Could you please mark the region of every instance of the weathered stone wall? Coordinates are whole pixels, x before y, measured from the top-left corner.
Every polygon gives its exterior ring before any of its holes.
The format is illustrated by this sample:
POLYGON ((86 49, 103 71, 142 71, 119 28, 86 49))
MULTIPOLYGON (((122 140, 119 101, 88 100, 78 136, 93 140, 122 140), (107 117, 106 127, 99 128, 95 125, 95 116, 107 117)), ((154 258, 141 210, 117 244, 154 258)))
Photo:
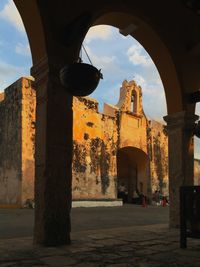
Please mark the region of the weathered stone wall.
POLYGON ((160 123, 152 120, 147 130, 148 132, 148 153, 150 160, 150 168, 151 182, 152 192, 155 192, 155 190, 160 190, 164 195, 168 195, 169 194, 169 190, 168 185, 169 187, 168 178, 168 138, 163 124, 160 123))
MULTIPOLYGON (((133 171, 137 171, 137 178, 138 188, 143 188, 143 192, 149 196, 156 190, 160 190, 163 194, 168 195, 168 140, 163 124, 153 121, 149 122, 144 114, 142 106, 142 95, 141 88, 133 81, 130 82, 124 81, 120 90, 120 98, 117 105, 104 104, 104 114, 98 113, 98 101, 87 97, 83 98, 75 97, 73 101, 73 109, 74 113, 73 118, 74 124, 73 128, 74 136, 73 164, 72 169, 73 174, 72 189, 73 199, 115 199, 117 196, 117 155, 119 151, 125 149, 127 159, 124 163, 124 169, 127 173, 125 176, 129 175, 127 169, 133 171), (134 92, 134 103, 130 102, 134 92)), ((34 186, 34 149, 35 127, 35 91, 32 87, 30 79, 22 78, 5 90, 5 93, 0 93, 0 205, 19 205, 29 198, 33 198, 34 186)), ((200 184, 200 160, 195 160, 195 184, 200 184)))
POLYGON ((147 126, 147 121, 145 117, 143 116, 139 117, 133 116, 135 115, 128 112, 124 112, 121 114, 120 125, 120 148, 127 147, 135 147, 147 153, 147 130, 146 132, 147 126))
POLYGON ((78 98, 74 97, 73 103, 74 121, 73 131, 74 135, 73 138, 74 142, 73 165, 73 174, 72 191, 73 199, 116 199, 116 178, 117 174, 116 163, 116 158, 118 142, 118 135, 116 117, 110 117, 106 115, 98 113, 98 102, 95 100, 87 97, 85 98, 78 98))
POLYGON ((150 175, 149 170, 149 161, 147 147, 147 133, 148 121, 144 113, 142 103, 142 88, 133 81, 128 82, 125 80, 122 84, 120 91, 120 97, 119 101, 117 105, 120 111, 119 122, 119 145, 120 149, 130 149, 129 157, 131 163, 129 167, 126 163, 124 167, 129 169, 135 165, 135 170, 137 174, 137 184, 136 186, 139 191, 144 194, 150 196, 150 192, 151 190, 149 180, 150 175))
POLYGON ((116 105, 120 110, 120 148, 129 147, 127 146, 138 148, 147 153, 147 131, 148 121, 143 111, 142 102, 142 91, 140 86, 139 86, 133 81, 128 82, 125 80, 122 85, 120 92, 120 98, 118 104, 116 105), (134 104, 133 106, 131 99, 134 94, 134 104))
POLYGON ((21 206, 21 182, 22 178, 21 161, 21 146, 22 134, 21 136, 22 119, 21 114, 22 104, 21 100, 22 96, 22 83, 21 79, 20 79, 5 90, 4 94, 1 94, 0 101, 1 99, 0 106, 0 206, 5 205, 21 206))
MULTIPOLYGON (((128 169, 133 168, 137 173, 137 178, 138 188, 142 183, 143 193, 147 194, 158 189, 167 194, 168 190, 167 167, 167 138, 163 129, 163 125, 156 122, 149 123, 143 111, 142 104, 142 95, 141 88, 133 81, 130 82, 124 81, 120 90, 120 98, 117 105, 104 104, 104 114, 98 113, 98 102, 90 98, 74 98, 73 104, 74 118, 74 137, 73 172, 72 193, 74 199, 112 199, 116 198, 117 190, 117 154, 120 149, 132 149, 127 155, 129 160, 124 165, 126 171, 128 162, 130 163, 128 169), (134 95, 134 103, 131 102, 134 95)), ((1 155, 0 165, 1 177, 1 203, 22 203, 29 198, 33 198, 34 186, 34 149, 35 127, 35 91, 31 85, 31 79, 23 78, 5 90, 5 93, 0 94, 0 105, 1 113, 0 117, 1 155)))
POLYGON ((22 130, 21 128, 22 134, 22 163, 22 204, 28 199, 34 199, 34 187, 35 167, 34 162, 35 146, 35 121, 36 113, 35 115, 36 109, 36 92, 32 87, 32 83, 30 79, 22 78, 22 130))
POLYGON ((7 88, 4 93, 0 93, 0 206, 21 206, 28 199, 34 199, 34 147, 35 125, 35 105, 36 107, 35 91, 31 85, 31 80, 28 78, 22 78, 7 88))

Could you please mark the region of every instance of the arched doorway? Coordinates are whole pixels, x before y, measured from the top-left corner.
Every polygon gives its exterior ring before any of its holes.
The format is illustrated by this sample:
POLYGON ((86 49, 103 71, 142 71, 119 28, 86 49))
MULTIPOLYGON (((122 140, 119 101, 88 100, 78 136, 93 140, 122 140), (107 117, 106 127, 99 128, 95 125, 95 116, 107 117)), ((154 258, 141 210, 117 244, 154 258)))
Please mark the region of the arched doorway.
POLYGON ((118 187, 123 184, 125 187, 127 191, 127 199, 125 199, 125 202, 132 203, 134 192, 135 191, 141 194, 143 194, 147 196, 151 191, 150 185, 151 185, 150 181, 149 164, 149 160, 147 154, 143 151, 142 150, 135 147, 125 147, 118 150, 117 159, 117 177, 118 187))

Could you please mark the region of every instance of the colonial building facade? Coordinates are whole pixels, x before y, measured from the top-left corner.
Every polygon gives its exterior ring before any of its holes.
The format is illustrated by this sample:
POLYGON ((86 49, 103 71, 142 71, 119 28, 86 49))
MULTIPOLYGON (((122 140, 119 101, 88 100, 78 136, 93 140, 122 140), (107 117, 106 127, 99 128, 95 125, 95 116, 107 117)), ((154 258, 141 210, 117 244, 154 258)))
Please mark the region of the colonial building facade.
POLYGON ((142 106, 142 89, 133 81, 124 81, 120 90, 120 96, 117 105, 104 104, 104 108, 103 113, 99 113, 97 101, 88 97, 82 98, 74 98, 73 102, 74 122, 73 130, 74 136, 73 171, 72 190, 74 199, 116 199, 118 186, 123 183, 128 191, 128 200, 131 201, 135 189, 150 197, 153 191, 157 189, 161 190, 164 194, 168 195, 167 138, 163 125, 157 122, 150 122, 145 115, 142 106))
MULTIPOLYGON (((154 121, 149 121, 144 113, 142 103, 142 89, 133 81, 129 82, 125 80, 120 89, 120 96, 117 105, 104 104, 104 109, 101 114, 98 109, 98 102, 94 99, 87 97, 73 97, 73 149, 72 172, 72 198, 75 200, 101 200, 112 201, 117 199, 118 188, 120 184, 124 184, 128 192, 128 201, 131 201, 133 193, 136 189, 150 198, 155 190, 160 190, 164 195, 168 195, 168 138, 164 127, 161 123, 154 121)), ((7 88, 0 96, 0 206, 21 206, 28 199, 34 199, 34 179, 35 175, 34 160, 35 147, 34 142, 35 138, 36 102, 36 95, 30 78, 22 78, 7 88)))

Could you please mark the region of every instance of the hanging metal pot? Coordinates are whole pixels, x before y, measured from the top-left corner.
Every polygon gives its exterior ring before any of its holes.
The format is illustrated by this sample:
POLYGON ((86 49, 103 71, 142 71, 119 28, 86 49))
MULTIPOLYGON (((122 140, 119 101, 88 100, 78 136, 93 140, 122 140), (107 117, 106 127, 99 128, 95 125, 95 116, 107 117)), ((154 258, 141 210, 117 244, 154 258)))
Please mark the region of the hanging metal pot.
POLYGON ((86 96, 90 94, 95 90, 99 83, 100 79, 103 79, 103 74, 102 76, 101 70, 99 70, 95 67, 92 65, 80 62, 79 62, 68 65, 61 69, 60 74, 60 79, 62 84, 69 92, 71 94, 74 96, 86 96))

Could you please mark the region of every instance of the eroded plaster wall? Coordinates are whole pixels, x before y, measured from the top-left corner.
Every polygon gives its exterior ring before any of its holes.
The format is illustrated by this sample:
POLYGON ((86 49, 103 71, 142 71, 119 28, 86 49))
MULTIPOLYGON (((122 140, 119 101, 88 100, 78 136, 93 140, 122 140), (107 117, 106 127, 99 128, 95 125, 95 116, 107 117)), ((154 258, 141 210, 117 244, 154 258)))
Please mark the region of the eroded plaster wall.
POLYGON ((96 100, 86 97, 87 98, 74 97, 73 104, 73 109, 74 115, 73 119, 74 123, 73 130, 74 135, 73 138, 74 149, 73 158, 73 172, 72 191, 73 199, 116 199, 116 178, 117 174, 116 163, 116 159, 118 143, 118 130, 116 122, 117 118, 98 113, 98 103, 96 100))
POLYGON ((22 93, 22 83, 21 79, 20 79, 5 90, 4 94, 1 94, 0 99, 0 164, 0 206, 5 205, 14 205, 21 206, 21 183, 22 179, 21 162, 21 128, 22 124, 21 117, 22 101, 21 103, 22 93))
MULTIPOLYGON (((166 133, 162 124, 154 121, 149 122, 143 111, 142 104, 142 89, 133 81, 130 82, 124 81, 120 90, 120 97, 119 102, 115 105, 105 104, 104 111, 102 114, 98 112, 98 102, 88 97, 74 97, 73 104, 73 119, 74 123, 73 128, 73 140, 74 144, 72 172, 73 172, 72 191, 73 199, 115 199, 117 196, 117 154, 119 149, 130 148, 139 149, 145 156, 145 167, 141 167, 142 160, 139 160, 139 155, 136 151, 131 164, 136 165, 138 175, 137 179, 139 188, 142 182, 144 193, 149 196, 156 190, 162 190, 160 191, 168 196, 168 146, 166 133), (130 102, 134 91, 134 104, 130 102)), ((0 204, 19 204, 27 199, 32 199, 34 190, 34 165, 35 111, 35 91, 32 87, 32 81, 27 78, 22 78, 5 90, 5 93, 0 93, 0 204)), ((200 164, 195 162, 195 180, 199 183, 200 164)))
POLYGON ((150 160, 150 170, 151 182, 152 192, 155 192, 155 190, 160 190, 164 195, 168 195, 169 193, 168 185, 169 187, 168 178, 168 137, 167 135, 163 124, 152 120, 150 123, 149 127, 147 128, 148 136, 148 153, 150 160))
POLYGON ((127 147, 134 147, 138 148, 147 153, 147 131, 146 133, 147 125, 147 121, 145 117, 137 117, 132 114, 128 112, 124 112, 121 114, 120 127, 120 148, 127 147))
POLYGON ((35 145, 34 141, 35 133, 35 110, 36 106, 35 91, 32 87, 32 80, 29 78, 22 78, 4 90, 6 91, 0 94, 0 206, 22 206, 26 200, 34 198, 34 149, 35 145))
POLYGON ((36 106, 36 93, 35 89, 33 89, 31 80, 26 78, 22 78, 22 135, 22 172, 22 204, 28 199, 34 199, 34 187, 35 167, 34 163, 35 145, 35 128, 36 106))

